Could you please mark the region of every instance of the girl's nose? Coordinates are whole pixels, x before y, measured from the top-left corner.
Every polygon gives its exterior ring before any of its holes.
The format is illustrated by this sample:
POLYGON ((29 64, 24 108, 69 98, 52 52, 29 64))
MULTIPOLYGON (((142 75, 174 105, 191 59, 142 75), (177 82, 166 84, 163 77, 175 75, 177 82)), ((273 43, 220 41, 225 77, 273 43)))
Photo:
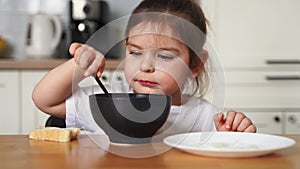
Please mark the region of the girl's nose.
POLYGON ((140 69, 141 72, 150 73, 154 72, 155 70, 156 69, 152 66, 141 66, 140 69))
POLYGON ((141 61, 140 70, 142 72, 151 73, 155 71, 155 59, 154 55, 153 57, 154 53, 150 51, 145 51, 144 53, 144 57, 142 63, 141 61))

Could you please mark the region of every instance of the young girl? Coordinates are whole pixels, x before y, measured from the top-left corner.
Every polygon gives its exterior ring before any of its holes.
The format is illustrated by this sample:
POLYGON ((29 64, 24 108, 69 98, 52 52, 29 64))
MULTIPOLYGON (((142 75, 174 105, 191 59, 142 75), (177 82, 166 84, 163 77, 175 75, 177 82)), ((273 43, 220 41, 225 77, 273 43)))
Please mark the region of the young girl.
MULTIPOLYGON (((177 133, 195 131, 225 131, 256 132, 256 128, 249 119, 243 113, 234 111, 227 111, 226 116, 217 110, 214 106, 202 98, 205 92, 208 83, 207 74, 204 65, 208 58, 208 54, 203 48, 207 31, 207 21, 198 3, 193 0, 144 0, 136 7, 131 16, 128 23, 124 42, 126 49, 126 53, 124 70, 127 83, 107 86, 111 92, 160 93, 172 96, 172 105, 170 115, 165 126, 158 132, 163 132, 172 128, 172 133, 177 133), (185 97, 190 95, 184 95, 182 91, 188 78, 192 78, 196 83, 199 89, 197 90, 201 97, 185 97), (187 23, 191 24, 202 32, 204 36, 192 32, 196 31, 186 29, 187 23), (173 20, 169 18, 176 18, 173 20)), ((90 46, 78 43, 74 43, 69 48, 70 54, 74 56, 72 59, 50 71, 39 83, 35 88, 33 95, 33 99, 35 103, 42 111, 51 115, 66 118, 66 123, 67 127, 79 127, 85 130, 98 133, 103 132, 93 120, 89 107, 88 96, 93 93, 96 87, 81 88, 77 87, 72 92, 72 87, 83 79, 96 73, 99 78, 105 67, 105 58, 103 54, 90 46), (77 73, 75 79, 72 74, 79 69, 85 70, 81 74, 77 73)), ((98 87, 96 92, 103 93, 98 87)))

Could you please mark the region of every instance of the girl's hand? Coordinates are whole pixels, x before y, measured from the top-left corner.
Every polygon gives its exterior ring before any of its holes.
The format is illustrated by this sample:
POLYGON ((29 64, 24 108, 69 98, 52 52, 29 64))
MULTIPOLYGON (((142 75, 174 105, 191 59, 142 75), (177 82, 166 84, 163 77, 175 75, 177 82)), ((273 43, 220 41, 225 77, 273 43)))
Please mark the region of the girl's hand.
POLYGON ((85 77, 92 75, 93 73, 97 73, 97 76, 100 77, 104 69, 105 65, 105 60, 104 55, 90 46, 84 44, 76 43, 72 43, 69 49, 70 54, 73 56, 76 63, 80 68, 85 70, 84 75, 85 77))
POLYGON ((234 111, 230 110, 232 111, 228 111, 226 115, 226 119, 224 119, 224 115, 223 113, 219 113, 214 116, 214 119, 217 131, 230 131, 247 132, 251 132, 255 133, 257 129, 250 119, 243 114, 244 113, 234 111))

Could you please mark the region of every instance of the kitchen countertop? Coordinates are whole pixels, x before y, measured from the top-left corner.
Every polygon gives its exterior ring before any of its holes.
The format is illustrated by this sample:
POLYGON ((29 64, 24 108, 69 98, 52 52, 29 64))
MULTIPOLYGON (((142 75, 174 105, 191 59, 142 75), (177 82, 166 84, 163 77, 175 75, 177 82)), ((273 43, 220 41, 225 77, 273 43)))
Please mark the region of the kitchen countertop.
MULTIPOLYGON (((26 59, 22 60, 10 59, 0 59, 0 70, 48 70, 53 68, 67 61, 69 59, 58 59, 50 58, 48 59, 26 59)), ((112 70, 116 69, 121 62, 122 60, 112 60, 107 59, 106 62, 106 67, 104 67, 108 70, 112 70)))
POLYGON ((72 169, 81 168, 92 169, 99 168, 103 169, 130 168, 134 168, 179 169, 193 169, 197 168, 222 169, 261 169, 265 168, 280 169, 300 169, 300 135, 283 135, 295 139, 296 143, 293 147, 278 151, 272 154, 260 157, 246 158, 216 158, 192 155, 178 150, 174 148, 162 154, 153 157, 137 159, 121 157, 105 151, 92 141, 88 135, 80 135, 78 139, 67 143, 63 143, 47 141, 30 140, 27 135, 0 135, 0 160, 1 168, 14 169, 26 168, 37 169, 43 168, 50 169, 58 168, 61 169, 72 169))

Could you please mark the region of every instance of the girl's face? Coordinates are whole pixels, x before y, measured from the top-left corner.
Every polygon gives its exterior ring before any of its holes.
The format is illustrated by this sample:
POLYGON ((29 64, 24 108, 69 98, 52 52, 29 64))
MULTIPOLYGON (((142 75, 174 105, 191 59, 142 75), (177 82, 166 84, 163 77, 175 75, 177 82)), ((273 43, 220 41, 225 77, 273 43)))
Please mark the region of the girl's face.
POLYGON ((157 94, 163 94, 172 96, 173 104, 176 103, 180 104, 180 98, 181 94, 180 89, 183 85, 187 77, 193 75, 189 67, 189 50, 184 44, 174 38, 173 38, 159 34, 136 32, 139 30, 132 29, 129 33, 129 37, 126 43, 125 75, 129 84, 136 93, 157 94))

